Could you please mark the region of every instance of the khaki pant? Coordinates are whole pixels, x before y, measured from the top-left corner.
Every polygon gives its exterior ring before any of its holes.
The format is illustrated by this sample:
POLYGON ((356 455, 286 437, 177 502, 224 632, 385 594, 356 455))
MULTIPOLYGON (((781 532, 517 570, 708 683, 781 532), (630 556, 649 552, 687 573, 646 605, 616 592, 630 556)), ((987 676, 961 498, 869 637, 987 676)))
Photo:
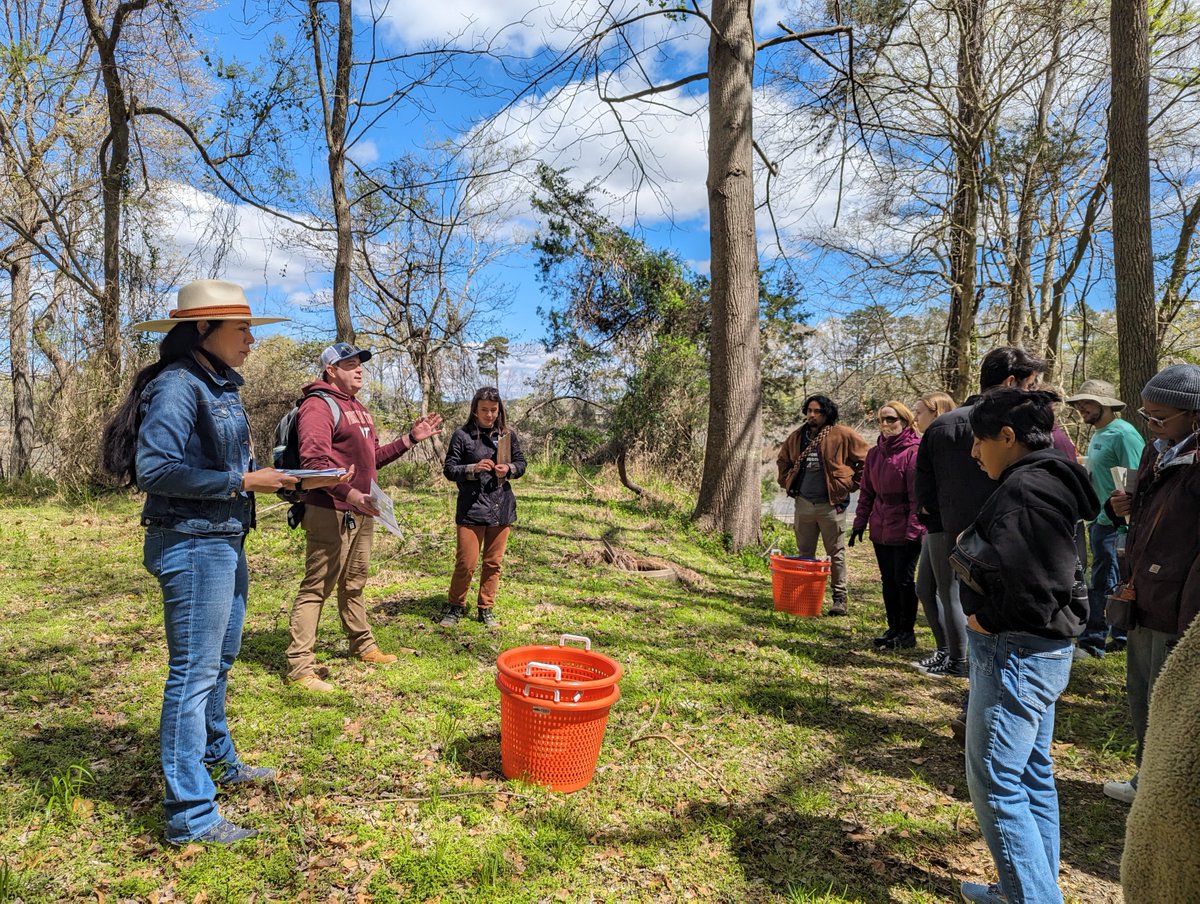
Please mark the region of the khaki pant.
POLYGON ((457 543, 455 565, 448 596, 450 604, 464 606, 473 575, 483 548, 483 559, 477 604, 479 608, 491 608, 494 604, 501 571, 501 565, 511 526, 457 525, 457 543))
POLYGON ((367 579, 375 521, 369 516, 354 514, 355 528, 346 527, 343 512, 315 505, 307 505, 303 521, 307 537, 306 572, 292 607, 290 619, 290 642, 287 652, 289 680, 296 680, 315 672, 314 648, 323 605, 336 587, 340 620, 349 640, 349 652, 357 657, 377 647, 367 620, 363 592, 367 579))
POLYGON ((828 503, 814 502, 802 497, 796 497, 793 527, 797 542, 799 556, 808 558, 815 557, 818 535, 822 540, 826 554, 831 558, 831 572, 830 582, 833 600, 845 600, 847 593, 847 571, 844 526, 845 516, 828 503))

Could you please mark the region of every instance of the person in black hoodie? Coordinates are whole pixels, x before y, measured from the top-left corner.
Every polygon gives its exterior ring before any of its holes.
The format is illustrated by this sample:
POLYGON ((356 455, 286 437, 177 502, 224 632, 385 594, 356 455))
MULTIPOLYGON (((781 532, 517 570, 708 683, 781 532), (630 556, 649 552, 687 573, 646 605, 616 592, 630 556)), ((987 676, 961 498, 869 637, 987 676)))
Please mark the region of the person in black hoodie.
POLYGON ((447 604, 437 619, 442 627, 454 627, 467 614, 466 597, 482 550, 483 559, 477 603, 477 619, 490 629, 500 627, 493 612, 502 561, 511 527, 516 520, 516 503, 510 482, 525 474, 526 462, 515 431, 507 425, 506 410, 496 387, 482 387, 473 396, 468 422, 456 431, 451 439, 443 465, 444 476, 458 485, 456 512, 456 558, 447 604))
POLYGON ((1094 518, 1100 507, 1086 470, 1052 447, 1056 393, 1005 388, 986 393, 971 410, 972 457, 998 485, 971 526, 959 536, 951 561, 960 578, 962 607, 967 616, 971 690, 967 716, 966 767, 968 786, 977 818, 999 873, 999 885, 962 884, 963 899, 969 902, 1060 904, 1058 801, 1050 753, 1056 701, 1068 683, 1073 655, 1072 640, 1082 632, 1088 616, 1087 596, 1078 589, 1080 570, 1075 539, 1077 521, 1094 518))

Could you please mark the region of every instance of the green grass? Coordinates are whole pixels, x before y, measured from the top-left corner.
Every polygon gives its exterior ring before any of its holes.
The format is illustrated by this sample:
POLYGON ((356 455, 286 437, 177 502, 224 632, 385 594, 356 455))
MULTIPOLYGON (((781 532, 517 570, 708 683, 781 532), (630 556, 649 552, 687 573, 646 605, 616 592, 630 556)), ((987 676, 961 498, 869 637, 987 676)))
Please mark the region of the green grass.
MULTIPOLYGON (((281 770, 278 786, 222 794, 222 812, 262 834, 232 851, 163 843, 157 729, 166 658, 158 587, 141 566, 137 500, 114 496, 67 503, 0 492, 0 641, 0 904, 6 901, 145 900, 587 901, 940 902, 953 900, 958 880, 994 878, 966 794, 961 755, 945 725, 959 704, 960 686, 924 680, 906 662, 929 649, 880 654, 869 643, 883 625, 877 573, 868 548, 852 550, 851 617, 803 620, 772 612, 767 565, 755 551, 733 555, 688 524, 689 500, 659 485, 647 500, 632 500, 610 474, 589 475, 591 490, 568 468, 535 468, 516 486, 521 520, 509 545, 498 605, 504 628, 492 635, 473 622, 449 633, 430 623, 444 599, 452 557, 452 487, 408 479, 393 491, 406 536, 378 534, 367 600, 378 639, 402 658, 394 667, 370 668, 350 660, 332 603, 324 615, 317 654, 342 692, 317 698, 283 684, 287 610, 300 577, 304 534, 286 530, 282 509, 265 510, 247 545, 253 581, 242 653, 230 681, 229 718, 243 759, 281 770), (494 659, 508 647, 554 641, 562 632, 583 633, 626 668, 593 783, 573 796, 502 779, 494 659), (650 581, 594 563, 602 536, 631 552, 668 559, 691 571, 687 582, 650 581)), ((1064 887, 1071 901, 1115 901, 1125 808, 1099 794, 1099 782, 1131 772, 1132 750, 1122 693, 1122 657, 1079 663, 1060 708, 1056 747, 1063 814, 1064 887)), ((788 528, 768 523, 763 540, 794 548, 788 528)))

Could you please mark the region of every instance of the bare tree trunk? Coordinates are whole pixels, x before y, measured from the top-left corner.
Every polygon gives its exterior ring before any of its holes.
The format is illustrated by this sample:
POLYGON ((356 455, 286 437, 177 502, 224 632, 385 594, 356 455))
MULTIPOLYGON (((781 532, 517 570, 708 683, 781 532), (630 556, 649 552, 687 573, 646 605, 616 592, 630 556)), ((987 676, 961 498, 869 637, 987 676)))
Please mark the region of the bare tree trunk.
POLYGON ((1031 331, 1027 319, 1033 296, 1032 286, 1033 226, 1039 215, 1038 185, 1044 168, 1043 156, 1046 152, 1049 110, 1057 84, 1056 76, 1060 66, 1061 36, 1060 18, 1061 4, 1056 2, 1052 12, 1054 19, 1054 36, 1050 60, 1045 73, 1045 79, 1036 110, 1036 121, 1024 167, 1023 182, 1019 192, 1016 246, 1014 256, 1014 265, 1009 282, 1009 315, 1007 339, 1009 345, 1028 345, 1031 331))
POLYGON ((8 474, 9 478, 19 478, 31 470, 35 435, 34 428, 34 412, 29 350, 30 332, 30 272, 32 264, 32 246, 18 239, 11 250, 6 266, 10 279, 11 303, 9 321, 10 370, 12 387, 12 434, 9 458, 8 474))
POLYGON ((309 21, 314 54, 314 67, 322 98, 327 147, 327 157, 336 241, 333 275, 333 308, 338 341, 354 343, 356 335, 350 312, 350 287, 354 247, 350 205, 346 187, 347 126, 349 114, 353 52, 354 24, 351 0, 338 0, 338 39, 332 91, 328 88, 322 60, 320 0, 309 0, 309 21))
POLYGON ((1186 209, 1172 257, 1171 269, 1158 306, 1158 337, 1160 344, 1165 340, 1167 330, 1178 315, 1188 300, 1187 294, 1181 292, 1184 280, 1193 272, 1191 250, 1200 220, 1200 193, 1186 209))
POLYGON ((71 369, 67 360, 51 338, 49 331, 57 319, 57 311, 62 290, 62 283, 66 280, 61 271, 55 271, 50 300, 46 307, 33 323, 32 336, 34 342, 53 367, 58 381, 57 392, 61 390, 71 376, 71 369))
MULTIPOLYGON (((1043 277, 1040 289, 1041 302, 1040 306, 1046 313, 1047 324, 1044 347, 1033 349, 1035 354, 1041 353, 1046 362, 1045 381, 1051 383, 1058 379, 1059 361, 1062 339, 1062 329, 1064 314, 1062 297, 1055 294, 1052 276, 1057 266, 1060 245, 1056 242, 1049 245, 1043 267, 1043 277)), ((1040 341, 1042 337, 1040 331, 1035 337, 1040 341)))
POLYGON ((1112 173, 1114 263, 1116 291, 1116 312, 1121 397, 1131 411, 1138 407, 1143 386, 1157 370, 1158 347, 1150 218, 1150 188, 1148 134, 1149 81, 1148 14, 1146 0, 1111 0, 1111 36, 1112 96, 1109 129, 1110 164, 1112 173))
POLYGON ((752 168, 753 108, 752 84, 755 50, 751 0, 713 0, 713 29, 709 46, 709 160, 707 182, 709 200, 712 279, 711 290, 712 323, 709 416, 702 479, 694 516, 702 528, 725 533, 735 549, 758 543, 761 536, 761 378, 758 297, 758 272, 752 168))
POLYGON ((109 132, 100 151, 100 165, 103 217, 103 237, 102 260, 104 283, 99 301, 101 318, 102 348, 101 361, 111 387, 118 386, 121 360, 120 321, 121 280, 120 244, 123 191, 130 158, 129 106, 125 93, 117 51, 123 26, 131 14, 146 8, 150 0, 124 0, 113 9, 111 30, 102 18, 94 0, 82 0, 90 34, 98 56, 108 115, 109 132))
POLYGON ((969 393, 970 374, 972 369, 972 342, 979 303, 976 280, 981 172, 981 149, 984 114, 982 107, 982 51, 986 0, 956 0, 955 11, 958 19, 959 35, 956 136, 953 142, 956 160, 954 193, 951 210, 950 237, 951 296, 948 323, 948 345, 943 374, 946 390, 956 401, 962 401, 969 393))

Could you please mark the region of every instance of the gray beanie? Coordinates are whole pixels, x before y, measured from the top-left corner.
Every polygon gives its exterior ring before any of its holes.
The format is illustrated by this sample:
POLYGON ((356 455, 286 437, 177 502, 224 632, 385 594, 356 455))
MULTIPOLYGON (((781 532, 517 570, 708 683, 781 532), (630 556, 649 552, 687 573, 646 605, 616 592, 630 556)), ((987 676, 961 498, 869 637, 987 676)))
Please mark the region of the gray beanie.
POLYGON ((1141 393, 1143 400, 1185 410, 1200 410, 1200 366, 1189 364, 1174 364, 1163 369, 1148 381, 1141 393))

